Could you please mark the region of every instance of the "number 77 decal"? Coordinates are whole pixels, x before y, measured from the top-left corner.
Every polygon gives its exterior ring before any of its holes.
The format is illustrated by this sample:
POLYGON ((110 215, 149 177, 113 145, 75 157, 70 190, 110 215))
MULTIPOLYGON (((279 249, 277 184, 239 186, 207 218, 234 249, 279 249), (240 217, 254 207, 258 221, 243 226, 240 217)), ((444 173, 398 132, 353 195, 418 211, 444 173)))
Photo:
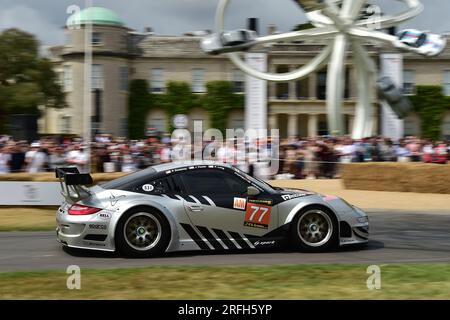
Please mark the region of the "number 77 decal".
POLYGON ((256 204, 252 204, 247 204, 245 217, 244 226, 268 229, 272 207, 256 204))

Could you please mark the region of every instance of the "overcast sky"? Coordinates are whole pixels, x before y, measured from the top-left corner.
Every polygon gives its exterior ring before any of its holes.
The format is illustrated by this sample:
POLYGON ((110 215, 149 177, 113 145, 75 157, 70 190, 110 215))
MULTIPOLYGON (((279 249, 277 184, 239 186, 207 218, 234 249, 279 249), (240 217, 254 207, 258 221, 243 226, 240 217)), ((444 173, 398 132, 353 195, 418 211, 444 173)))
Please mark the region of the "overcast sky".
MULTIPOLYGON (((115 11, 126 23, 131 28, 141 31, 146 27, 152 27, 157 34, 172 35, 179 35, 188 31, 214 29, 214 14, 218 0, 93 0, 95 6, 103 6, 115 11)), ((62 29, 68 17, 67 8, 71 5, 77 5, 83 7, 85 0, 0 0, 0 30, 7 28, 16 27, 27 31, 36 34, 43 45, 63 44, 63 34, 62 29)), ((227 23, 230 29, 245 27, 247 17, 257 17, 261 19, 261 28, 264 33, 269 24, 275 24, 281 32, 289 30, 296 24, 306 21, 301 9, 291 0, 233 0, 230 8, 227 23)), ((444 32, 450 31, 450 0, 422 0, 426 7, 425 12, 405 26, 431 31, 444 32)), ((370 2, 379 4, 384 12, 391 13, 401 10, 403 6, 394 0, 375 0, 370 2)))

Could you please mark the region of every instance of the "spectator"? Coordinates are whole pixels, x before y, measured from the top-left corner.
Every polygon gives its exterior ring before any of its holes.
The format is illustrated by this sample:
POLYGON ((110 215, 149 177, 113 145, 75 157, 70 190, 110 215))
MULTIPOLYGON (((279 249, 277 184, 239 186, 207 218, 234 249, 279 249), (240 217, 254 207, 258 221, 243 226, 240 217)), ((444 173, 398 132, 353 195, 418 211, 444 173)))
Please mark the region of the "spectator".
POLYGON ((12 148, 11 159, 10 168, 12 173, 20 172, 24 169, 25 163, 25 149, 23 145, 19 143, 15 143, 13 147, 12 148))
POLYGON ((73 149, 67 153, 66 160, 67 164, 77 167, 80 172, 84 172, 88 171, 86 167, 86 166, 88 162, 88 156, 86 152, 85 151, 85 147, 83 147, 79 144, 76 144, 73 149))
POLYGON ((0 174, 5 174, 10 172, 9 165, 11 160, 11 156, 10 154, 7 146, 2 146, 0 149, 0 174))
POLYGON ((48 171, 49 167, 49 154, 47 149, 43 148, 39 148, 34 152, 32 154, 29 158, 28 172, 31 173, 45 172, 48 171))

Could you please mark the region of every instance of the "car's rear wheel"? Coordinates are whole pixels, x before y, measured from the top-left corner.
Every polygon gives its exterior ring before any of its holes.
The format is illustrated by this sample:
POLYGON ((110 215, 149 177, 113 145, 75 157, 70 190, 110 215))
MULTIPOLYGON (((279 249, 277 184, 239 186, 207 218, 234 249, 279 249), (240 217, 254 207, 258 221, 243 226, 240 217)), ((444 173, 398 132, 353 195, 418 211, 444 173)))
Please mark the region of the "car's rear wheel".
POLYGON ((116 230, 116 244, 118 251, 125 255, 135 257, 150 257, 162 254, 166 249, 170 240, 170 227, 164 216, 158 211, 147 208, 136 208, 125 213, 118 223, 116 230))
POLYGON ((298 214, 293 221, 291 231, 291 239, 295 248, 303 251, 314 252, 319 252, 328 250, 336 247, 338 240, 338 228, 335 216, 327 209, 320 207, 309 207, 298 214))

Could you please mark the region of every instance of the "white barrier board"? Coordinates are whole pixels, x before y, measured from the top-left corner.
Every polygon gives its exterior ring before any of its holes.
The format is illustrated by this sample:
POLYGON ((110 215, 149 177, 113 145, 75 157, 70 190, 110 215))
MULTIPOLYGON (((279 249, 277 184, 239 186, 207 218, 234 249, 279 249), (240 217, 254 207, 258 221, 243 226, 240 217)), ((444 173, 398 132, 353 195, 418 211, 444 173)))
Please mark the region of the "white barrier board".
POLYGON ((23 181, 19 182, 3 181, 0 184, 0 206, 37 206, 60 205, 64 199, 61 193, 61 188, 59 182, 33 182, 23 181))

